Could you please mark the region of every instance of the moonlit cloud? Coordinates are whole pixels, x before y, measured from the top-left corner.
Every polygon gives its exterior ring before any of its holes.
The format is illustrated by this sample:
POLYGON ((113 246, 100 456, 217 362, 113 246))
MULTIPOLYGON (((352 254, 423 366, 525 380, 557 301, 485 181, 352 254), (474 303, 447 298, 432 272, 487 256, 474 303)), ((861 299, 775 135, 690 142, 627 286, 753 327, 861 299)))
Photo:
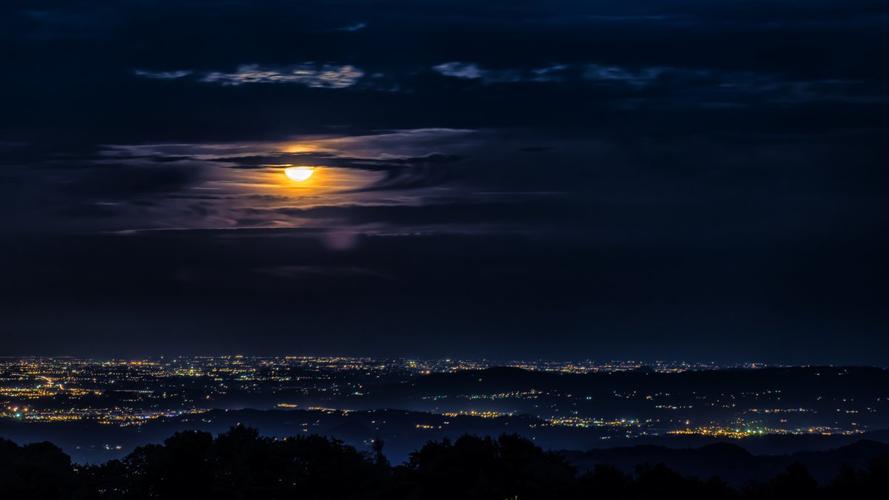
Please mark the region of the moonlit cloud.
POLYGON ((202 82, 236 86, 245 84, 270 83, 285 83, 300 84, 315 88, 334 88, 339 89, 353 86, 365 74, 359 69, 350 65, 334 65, 330 64, 318 65, 307 63, 285 68, 265 67, 255 64, 238 66, 237 71, 229 73, 219 72, 206 73, 201 79, 202 82))
POLYGON ((584 67, 583 75, 585 79, 594 81, 615 82, 625 83, 637 87, 645 86, 653 81, 666 71, 664 68, 644 68, 635 71, 616 66, 608 66, 596 64, 589 64, 584 67))
POLYGON ((483 68, 476 63, 472 63, 453 61, 455 62, 448 62, 433 66, 433 70, 444 76, 462 79, 473 80, 480 80, 486 83, 493 83, 516 82, 521 81, 523 77, 521 72, 517 70, 509 69, 496 70, 483 68))
POLYGON ((547 83, 562 82, 571 77, 575 80, 604 82, 625 84, 634 87, 643 87, 652 83, 660 76, 669 71, 676 73, 689 73, 668 68, 650 67, 635 70, 622 67, 597 64, 554 64, 540 67, 522 68, 488 69, 476 63, 454 61, 435 65, 432 69, 444 76, 468 80, 477 80, 488 83, 542 82, 547 83))
POLYGON ((483 77, 486 72, 476 64, 472 63, 456 62, 448 62, 434 66, 433 69, 443 75, 452 77, 468 79, 479 79, 483 77))
POLYGON ((352 32, 356 32, 365 29, 368 25, 364 22, 359 22, 339 28, 339 31, 352 32))
POLYGON ((89 176, 81 169, 70 173, 67 185, 77 187, 66 202, 78 205, 78 221, 102 230, 119 231, 170 229, 311 228, 342 235, 399 231, 468 231, 486 221, 448 221, 439 210, 418 211, 412 208, 422 205, 459 205, 466 201, 478 205, 478 195, 465 193, 450 181, 452 173, 489 140, 491 132, 468 129, 428 128, 384 131, 363 135, 296 136, 287 141, 217 143, 123 144, 103 146, 95 156, 83 159, 92 165, 89 176), (308 182, 295 182, 284 175, 287 167, 312 166, 313 174, 308 182), (108 200, 120 202, 111 208, 95 203, 108 200), (116 218, 99 217, 112 210, 116 218))
POLYGON ((183 78, 192 74, 192 71, 188 70, 162 71, 153 71, 137 69, 133 73, 137 76, 153 79, 178 79, 183 78))
POLYGON ((551 66, 534 69, 531 71, 533 75, 531 79, 537 82, 550 82, 561 81, 563 74, 569 67, 563 64, 556 64, 551 66))
MULTIPOLYGON (((304 63, 299 65, 283 67, 269 67, 252 64, 239 66, 235 72, 224 72, 214 71, 201 74, 199 78, 200 82, 219 84, 225 86, 238 86, 246 84, 298 84, 315 88, 328 88, 339 89, 351 87, 364 76, 364 72, 358 68, 351 65, 345 65, 304 63)), ((196 72, 189 70, 153 71, 137 69, 132 72, 137 76, 151 79, 170 80, 186 78, 196 72)))

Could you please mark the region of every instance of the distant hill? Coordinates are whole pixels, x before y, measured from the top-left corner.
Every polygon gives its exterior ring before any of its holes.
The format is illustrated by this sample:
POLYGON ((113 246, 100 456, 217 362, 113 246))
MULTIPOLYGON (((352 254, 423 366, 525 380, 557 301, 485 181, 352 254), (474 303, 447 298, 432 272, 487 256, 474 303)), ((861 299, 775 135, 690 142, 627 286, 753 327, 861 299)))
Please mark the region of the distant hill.
MULTIPOLYGON (((631 466, 643 462, 659 462, 660 452, 670 459, 686 457, 683 453, 700 448, 716 453, 724 447, 737 457, 744 457, 740 452, 757 455, 789 455, 803 451, 817 452, 847 446, 862 439, 889 444, 889 431, 880 431, 857 436, 765 436, 734 441, 730 444, 717 444, 724 440, 711 437, 663 435, 621 440, 617 439, 601 440, 596 429, 570 428, 540 426, 542 421, 532 416, 522 415, 485 418, 474 416, 448 416, 423 412, 387 409, 349 412, 312 410, 214 410, 203 414, 161 419, 138 427, 117 427, 88 422, 76 422, 47 424, 0 420, 0 436, 22 443, 50 441, 58 445, 78 463, 98 463, 123 456, 143 444, 160 442, 172 433, 185 430, 200 430, 217 434, 239 423, 256 428, 266 435, 278 437, 315 434, 338 438, 360 449, 367 450, 372 439, 383 438, 386 442, 386 455, 395 464, 407 459, 409 453, 430 440, 458 437, 462 435, 497 436, 503 433, 516 433, 527 437, 543 448, 553 450, 590 450, 586 459, 577 458, 579 464, 594 464, 599 457, 615 457, 615 465, 631 466), (616 452, 609 456, 612 450, 637 450, 616 452)), ((576 452, 564 452, 578 458, 583 455, 576 452)))
POLYGON ((787 367, 752 369, 730 369, 661 373, 646 369, 628 371, 579 374, 536 371, 507 367, 496 367, 482 370, 468 370, 449 373, 437 373, 416 377, 407 382, 375 387, 374 392, 379 395, 409 394, 413 396, 435 394, 458 394, 475 391, 498 392, 535 389, 542 390, 583 391, 592 395, 630 389, 643 390, 649 393, 666 391, 699 392, 725 391, 748 392, 772 390, 778 388, 802 397, 817 396, 839 392, 851 395, 869 395, 877 392, 885 395, 889 382, 889 370, 871 367, 787 367))

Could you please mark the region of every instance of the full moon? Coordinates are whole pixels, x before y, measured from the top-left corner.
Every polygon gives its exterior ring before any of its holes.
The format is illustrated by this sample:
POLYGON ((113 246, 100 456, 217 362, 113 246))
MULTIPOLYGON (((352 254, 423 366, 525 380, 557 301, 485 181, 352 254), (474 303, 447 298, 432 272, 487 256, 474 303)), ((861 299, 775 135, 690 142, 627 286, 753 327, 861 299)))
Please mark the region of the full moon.
POLYGON ((314 171, 314 167, 298 166, 293 167, 289 167, 284 170, 285 175, 290 179, 297 182, 301 182, 307 180, 313 175, 314 171))

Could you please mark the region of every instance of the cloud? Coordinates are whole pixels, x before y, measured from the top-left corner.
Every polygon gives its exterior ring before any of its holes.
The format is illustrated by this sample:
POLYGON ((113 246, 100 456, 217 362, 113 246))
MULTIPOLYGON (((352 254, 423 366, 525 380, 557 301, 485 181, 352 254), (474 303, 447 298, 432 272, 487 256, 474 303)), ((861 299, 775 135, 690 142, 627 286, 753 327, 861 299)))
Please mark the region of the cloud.
POLYGON ((199 80, 206 83, 216 83, 229 86, 236 86, 246 84, 300 84, 308 87, 341 89, 350 87, 356 84, 358 80, 364 76, 363 71, 351 65, 336 65, 330 64, 318 65, 310 63, 307 63, 284 68, 274 67, 264 67, 256 64, 244 65, 239 66, 235 72, 226 73, 222 72, 212 72, 204 74, 199 80))
POLYGON ((339 28, 339 31, 352 32, 356 32, 364 29, 369 25, 364 22, 358 22, 356 23, 339 28))
POLYGON ((807 128, 885 128, 886 113, 867 107, 887 97, 887 72, 877 62, 887 47, 859 34, 885 32, 888 9, 865 0, 798 2, 782 0, 767 11, 743 2, 632 2, 619 5, 565 0, 528 6, 482 5, 461 0, 428 3, 407 9, 373 6, 361 1, 330 2, 231 2, 214 6, 214 17, 208 20, 201 2, 161 0, 135 8, 106 9, 98 2, 51 2, 35 11, 16 2, 0 7, 1 47, 14 52, 23 66, 0 81, 0 93, 8 97, 0 132, 4 140, 33 140, 50 135, 93 144, 264 140, 297 134, 427 127, 482 128, 513 125, 565 130, 640 120, 639 126, 669 122, 682 129, 755 128, 753 121, 807 128), (316 76, 324 63, 337 68, 348 64, 364 73, 361 78, 316 76), (316 61, 303 76, 292 76, 294 66, 316 61), (351 89, 347 92, 318 92, 316 86, 351 89), (797 108, 789 117, 765 116, 797 108), (132 86, 133 78, 155 83, 132 86), (157 36, 158 21, 163 20, 163 37, 157 36), (760 79, 743 79, 744 74, 765 76, 760 79), (860 105, 858 109, 837 109, 848 104, 860 105), (811 82, 861 82, 855 85, 811 82), (216 83, 200 83, 209 74, 216 83), (771 80, 793 83, 775 87, 771 80), (699 77, 682 71, 707 72, 699 77), (254 70, 237 69, 251 63, 254 70))
POLYGON ((433 66, 433 70, 445 76, 456 78, 471 80, 480 80, 486 83, 515 82, 521 81, 523 78, 521 71, 509 69, 499 70, 486 69, 475 63, 454 61, 440 64, 433 66))
POLYGON ((383 178, 367 186, 352 190, 352 192, 411 190, 445 184, 455 168, 455 164, 463 158, 455 155, 431 154, 426 156, 420 157, 370 161, 360 160, 347 165, 353 168, 362 168, 386 172, 383 178))
POLYGON ((420 128, 410 129, 380 130, 365 134, 299 135, 277 141, 184 143, 107 144, 98 149, 101 158, 119 160, 146 159, 155 162, 181 161, 187 159, 232 163, 244 168, 257 167, 270 163, 315 162, 326 164, 340 160, 357 163, 363 162, 369 165, 375 162, 398 163, 416 158, 457 157, 461 152, 478 147, 486 141, 491 131, 453 128, 420 128))
POLYGON ((563 64, 556 64, 551 66, 533 69, 531 72, 532 74, 532 80, 538 82, 544 82, 561 81, 562 75, 568 68, 568 66, 563 64))
POLYGON ((178 79, 183 78, 192 74, 191 70, 158 71, 153 71, 137 69, 132 72, 137 76, 153 79, 162 79, 166 80, 171 79, 178 79))
POLYGON ((633 70, 617 66, 609 66, 597 64, 586 64, 583 69, 583 75, 584 79, 593 81, 614 82, 625 83, 634 87, 643 87, 651 83, 661 75, 670 70, 665 68, 655 67, 642 68, 637 70, 633 70))
POLYGON ((248 84, 297 84, 314 88, 329 88, 338 89, 352 87, 364 76, 364 72, 355 66, 347 65, 303 63, 291 66, 263 66, 256 64, 239 65, 235 72, 226 72, 216 71, 197 73, 192 70, 179 70, 155 71, 140 69, 133 70, 133 74, 143 78, 163 80, 177 80, 196 74, 200 82, 218 84, 225 86, 238 86, 248 84))
POLYGON ((543 82, 545 83, 562 82, 569 80, 580 81, 592 81, 627 84, 633 87, 643 87, 653 82, 661 75, 669 71, 682 74, 683 70, 659 67, 644 67, 636 70, 614 65, 591 64, 553 64, 539 67, 490 69, 473 62, 459 62, 455 61, 435 65, 432 69, 444 76, 468 80, 477 80, 487 84, 494 83, 543 82))
POLYGON ((55 198, 53 202, 72 216, 82 216, 93 215, 81 207, 98 208, 106 211, 111 209, 123 211, 126 204, 150 204, 167 195, 183 191, 194 185, 199 183, 203 169, 196 165, 150 165, 121 163, 113 164, 103 164, 98 162, 90 166, 86 165, 77 169, 66 169, 56 172, 50 177, 47 191, 52 193, 55 198), (69 206, 80 207, 73 210, 69 206))
POLYGON ((486 71, 474 63, 456 62, 448 62, 434 66, 433 69, 443 75, 452 77, 468 79, 480 79, 485 75, 486 71))

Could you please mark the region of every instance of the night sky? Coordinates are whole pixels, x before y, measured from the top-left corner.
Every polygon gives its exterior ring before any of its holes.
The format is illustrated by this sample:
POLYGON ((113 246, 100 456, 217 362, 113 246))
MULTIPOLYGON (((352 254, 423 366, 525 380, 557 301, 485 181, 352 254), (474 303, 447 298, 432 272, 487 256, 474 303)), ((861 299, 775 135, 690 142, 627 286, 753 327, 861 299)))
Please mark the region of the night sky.
POLYGON ((223 353, 654 359, 889 364, 889 2, 858 0, 386 1, 4 0, 0 6, 0 354, 134 355, 223 353), (284 174, 289 166, 304 166, 311 177, 296 182, 284 174))

